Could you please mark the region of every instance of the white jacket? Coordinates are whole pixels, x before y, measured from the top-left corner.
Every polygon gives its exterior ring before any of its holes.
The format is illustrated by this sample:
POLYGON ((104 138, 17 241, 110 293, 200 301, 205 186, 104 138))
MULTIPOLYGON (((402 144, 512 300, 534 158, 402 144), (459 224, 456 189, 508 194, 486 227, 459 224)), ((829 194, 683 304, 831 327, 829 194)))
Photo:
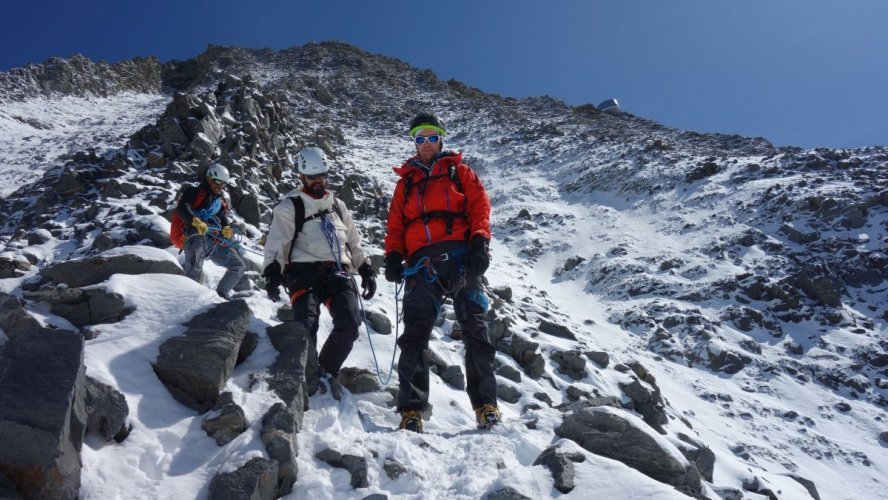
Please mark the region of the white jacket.
POLYGON ((353 273, 368 259, 361 245, 361 237, 347 208, 343 202, 334 198, 333 194, 327 190, 321 199, 316 199, 298 189, 288 193, 285 197, 273 210, 273 218, 264 247, 264 268, 274 261, 278 262, 283 270, 289 262, 311 262, 336 261, 338 256, 333 253, 338 241, 338 255, 343 265, 348 266, 353 273), (295 226, 294 219, 295 212, 293 200, 289 198, 300 197, 305 209, 305 219, 321 212, 328 211, 325 216, 306 220, 292 247, 295 226), (335 228, 335 236, 333 249, 320 225, 324 217, 331 219, 335 228), (340 205, 337 211, 333 206, 334 202, 340 205))

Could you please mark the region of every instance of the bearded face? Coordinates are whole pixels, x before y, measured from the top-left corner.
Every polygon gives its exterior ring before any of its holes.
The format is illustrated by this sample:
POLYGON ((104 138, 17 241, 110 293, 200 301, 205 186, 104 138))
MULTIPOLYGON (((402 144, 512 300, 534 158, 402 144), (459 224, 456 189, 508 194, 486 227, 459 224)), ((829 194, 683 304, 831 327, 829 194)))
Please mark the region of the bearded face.
POLYGON ((306 192, 316 197, 321 197, 325 193, 327 186, 327 173, 312 175, 302 175, 302 181, 306 192))

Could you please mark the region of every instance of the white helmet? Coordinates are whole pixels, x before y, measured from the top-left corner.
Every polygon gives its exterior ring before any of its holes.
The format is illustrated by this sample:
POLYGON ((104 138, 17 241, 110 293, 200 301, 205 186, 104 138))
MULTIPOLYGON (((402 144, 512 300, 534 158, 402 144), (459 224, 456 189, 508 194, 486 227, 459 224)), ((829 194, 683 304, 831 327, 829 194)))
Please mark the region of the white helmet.
POLYGON ((206 174, 206 178, 209 180, 216 180, 220 181, 224 184, 228 184, 230 177, 228 170, 222 165, 218 163, 212 163, 208 168, 206 174))
POLYGON ((299 173, 306 175, 313 175, 324 174, 328 172, 328 162, 325 154, 322 149, 315 147, 309 147, 300 151, 297 156, 297 168, 299 173))

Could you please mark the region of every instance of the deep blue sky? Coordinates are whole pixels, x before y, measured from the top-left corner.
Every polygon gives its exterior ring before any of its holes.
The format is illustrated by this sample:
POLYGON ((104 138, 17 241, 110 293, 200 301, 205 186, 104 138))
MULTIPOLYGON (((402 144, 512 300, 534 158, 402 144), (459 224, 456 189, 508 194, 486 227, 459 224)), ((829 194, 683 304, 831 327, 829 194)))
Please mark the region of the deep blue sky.
POLYGON ((211 44, 280 49, 313 41, 341 40, 371 52, 394 56, 420 68, 432 68, 441 79, 455 78, 486 91, 514 97, 549 95, 571 104, 596 103, 616 96, 625 110, 682 129, 762 136, 779 145, 850 147, 888 144, 888 1, 884 0, 537 0, 366 1, 230 0, 158 0, 147 2, 124 0, 13 0, 5 3, 0 29, 0 70, 76 53, 111 62, 136 56, 154 55, 163 60, 192 58, 211 44))

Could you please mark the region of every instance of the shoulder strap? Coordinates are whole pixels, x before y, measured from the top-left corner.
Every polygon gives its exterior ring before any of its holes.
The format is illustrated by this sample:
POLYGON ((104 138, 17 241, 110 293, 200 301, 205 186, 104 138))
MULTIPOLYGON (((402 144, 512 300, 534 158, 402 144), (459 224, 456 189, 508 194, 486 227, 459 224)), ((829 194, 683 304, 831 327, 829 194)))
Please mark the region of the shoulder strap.
POLYGON ((463 184, 462 186, 461 180, 457 172, 457 165, 452 162, 449 166, 449 175, 450 179, 456 186, 458 191, 464 194, 463 184))
POLYGON ((333 207, 340 220, 344 223, 343 210, 342 206, 343 202, 337 198, 334 197, 333 202, 333 207))
POLYGON ((422 184, 436 178, 447 177, 454 183, 458 191, 464 194, 464 189, 460 178, 457 172, 457 164, 451 163, 448 167, 448 174, 444 174, 430 175, 425 177, 416 182, 415 183, 412 175, 405 176, 404 195, 405 200, 408 198, 412 189, 415 184, 422 184))
POLYGON ((404 186, 404 196, 405 202, 409 196, 413 186, 413 175, 411 174, 404 178, 405 181, 404 186))
POLYGON ((290 244, 290 249, 287 253, 288 264, 290 254, 298 236, 301 231, 305 221, 305 210, 304 203, 300 196, 290 197, 294 207, 294 230, 293 237, 290 244))

